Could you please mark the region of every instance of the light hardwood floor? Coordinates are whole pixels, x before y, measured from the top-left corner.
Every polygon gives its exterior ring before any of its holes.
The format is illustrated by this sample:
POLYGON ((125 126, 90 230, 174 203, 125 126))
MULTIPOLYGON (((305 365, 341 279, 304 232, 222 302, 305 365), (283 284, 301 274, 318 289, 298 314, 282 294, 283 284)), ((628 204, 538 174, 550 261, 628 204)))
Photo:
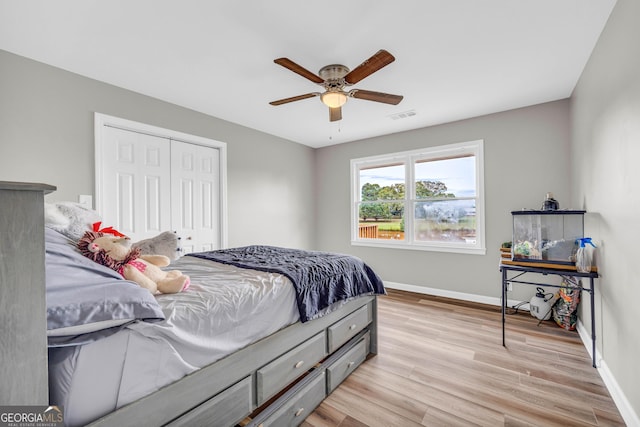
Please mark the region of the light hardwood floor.
POLYGON ((502 347, 500 307, 479 304, 392 290, 388 290, 388 295, 379 298, 379 352, 362 365, 333 392, 303 423, 304 427, 458 426, 625 426, 623 421, 577 333, 563 330, 550 321, 540 324, 526 312, 507 316, 507 347, 502 347))

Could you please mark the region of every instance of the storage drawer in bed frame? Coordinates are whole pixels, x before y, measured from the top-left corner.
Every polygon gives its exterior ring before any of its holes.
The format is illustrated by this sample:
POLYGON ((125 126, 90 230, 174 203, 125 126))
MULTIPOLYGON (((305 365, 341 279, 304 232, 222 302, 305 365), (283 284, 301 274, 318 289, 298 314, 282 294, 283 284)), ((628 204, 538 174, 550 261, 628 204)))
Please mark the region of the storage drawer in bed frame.
POLYGON ((370 331, 366 329, 359 332, 355 337, 313 369, 307 375, 261 412, 242 424, 248 427, 289 426, 296 426, 303 422, 306 417, 351 373, 364 361, 368 352, 367 346, 370 342, 370 331))
POLYGON ((235 424, 245 418, 247 413, 251 413, 252 389, 252 381, 250 376, 249 376, 210 399, 191 411, 168 424, 168 426, 177 426, 188 425, 193 426, 226 427, 235 424))
POLYGON ((327 368, 327 394, 329 394, 365 360, 368 352, 368 335, 358 340, 354 346, 350 348, 347 352, 327 368))
POLYGON ((360 308, 328 328, 328 352, 332 353, 369 324, 371 321, 371 312, 368 304, 360 308))
POLYGON ((309 322, 294 324, 276 333, 189 375, 137 401, 123 407, 94 422, 91 426, 150 425, 190 426, 199 425, 232 426, 239 422, 242 426, 297 425, 364 360, 367 354, 377 352, 376 296, 366 296, 351 301, 332 313, 309 322))
POLYGON ((326 396, 325 377, 325 373, 321 372, 299 390, 298 390, 294 396, 281 406, 271 415, 259 423, 257 427, 266 427, 271 426, 275 427, 290 426, 296 426, 303 422, 306 417, 323 401, 326 396))
POLYGON ((284 388, 287 385, 305 373, 326 356, 326 333, 323 331, 279 357, 275 360, 257 371, 256 377, 257 385, 256 391, 257 405, 261 405, 284 388))

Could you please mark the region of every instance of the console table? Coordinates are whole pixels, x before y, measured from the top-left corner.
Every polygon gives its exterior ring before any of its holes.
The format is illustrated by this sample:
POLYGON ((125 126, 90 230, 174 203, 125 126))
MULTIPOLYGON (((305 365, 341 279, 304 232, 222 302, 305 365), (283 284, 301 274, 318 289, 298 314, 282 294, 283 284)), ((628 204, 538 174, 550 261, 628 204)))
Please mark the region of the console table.
POLYGON ((594 279, 598 277, 597 271, 593 270, 587 273, 577 272, 574 266, 570 266, 550 264, 543 264, 523 262, 516 262, 503 259, 500 263, 500 270, 502 274, 502 300, 501 304, 502 316, 502 343, 506 348, 505 335, 506 312, 507 306, 507 295, 509 283, 512 283, 559 288, 563 286, 545 283, 520 280, 522 276, 528 273, 532 273, 545 276, 549 275, 566 276, 570 276, 589 279, 589 288, 581 287, 581 290, 588 292, 590 296, 591 324, 592 354, 592 366, 596 369, 596 343, 595 320, 595 283, 594 279))

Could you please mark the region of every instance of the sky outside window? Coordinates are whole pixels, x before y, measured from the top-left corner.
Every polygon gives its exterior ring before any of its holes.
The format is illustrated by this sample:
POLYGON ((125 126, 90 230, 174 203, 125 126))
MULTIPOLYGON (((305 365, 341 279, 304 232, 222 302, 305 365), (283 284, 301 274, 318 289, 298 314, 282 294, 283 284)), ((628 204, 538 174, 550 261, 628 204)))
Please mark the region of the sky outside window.
MULTIPOLYGON (((475 158, 472 156, 423 162, 415 163, 415 177, 416 181, 439 181, 445 183, 448 192, 455 194, 456 197, 472 197, 476 195, 475 170, 475 158)), ((364 169, 360 170, 360 187, 367 183, 380 185, 381 189, 383 187, 405 182, 405 174, 404 165, 398 165, 384 166, 368 169, 364 169)))
POLYGON ((476 195, 475 170, 475 159, 473 156, 454 158, 433 161, 421 162, 415 164, 415 181, 439 181, 444 183, 447 188, 447 192, 452 193, 457 197, 473 197, 476 195))

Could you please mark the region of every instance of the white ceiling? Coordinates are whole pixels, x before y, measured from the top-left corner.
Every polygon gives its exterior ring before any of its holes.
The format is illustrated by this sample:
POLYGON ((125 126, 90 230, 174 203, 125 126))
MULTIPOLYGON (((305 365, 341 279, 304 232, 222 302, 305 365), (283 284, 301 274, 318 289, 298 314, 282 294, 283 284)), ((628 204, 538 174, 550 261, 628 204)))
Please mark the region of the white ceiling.
POLYGON ((319 147, 419 128, 569 97, 609 16, 616 0, 397 0, 393 1, 329 0, 315 3, 298 0, 101 0, 0 0, 0 49, 14 53, 312 147, 319 147), (322 66, 337 63, 354 68, 382 48, 396 56, 396 61, 351 87, 402 95, 405 99, 397 106, 351 98, 343 108, 343 120, 330 124, 328 109, 316 97, 275 107, 269 101, 321 90, 319 86, 272 62, 277 57, 287 57, 315 74, 322 66), (394 114, 416 112, 404 119, 391 119, 394 114))

